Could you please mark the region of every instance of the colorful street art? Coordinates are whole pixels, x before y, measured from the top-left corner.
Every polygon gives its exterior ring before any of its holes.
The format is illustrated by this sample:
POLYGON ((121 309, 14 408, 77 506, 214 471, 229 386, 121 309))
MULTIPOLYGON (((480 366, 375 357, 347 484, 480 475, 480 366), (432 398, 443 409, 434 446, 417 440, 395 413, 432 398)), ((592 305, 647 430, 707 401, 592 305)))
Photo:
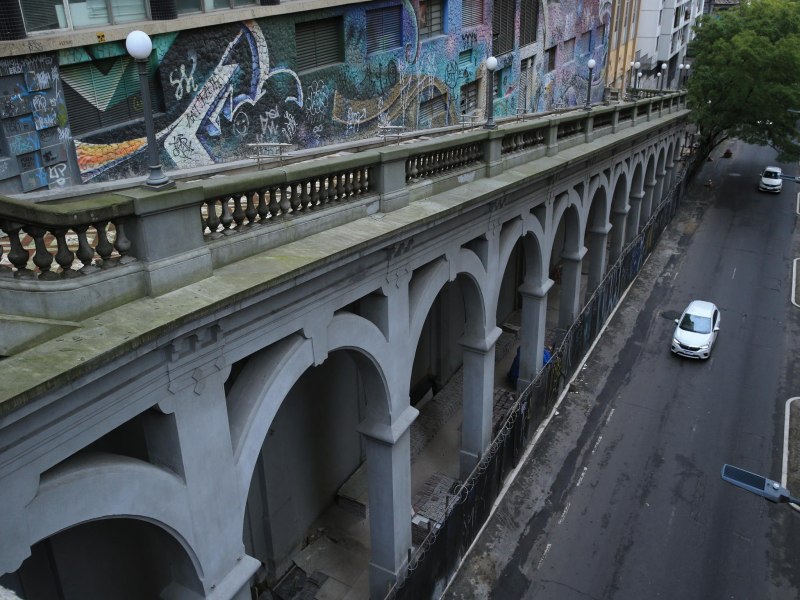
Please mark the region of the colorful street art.
MULTIPOLYGON (((491 17, 480 25, 461 30, 461 0, 447 2, 441 34, 425 38, 420 33, 416 5, 410 0, 402 0, 402 43, 398 47, 367 54, 366 11, 396 5, 396 1, 344 6, 302 15, 302 20, 341 17, 345 29, 341 62, 298 72, 294 28, 301 15, 291 15, 191 30, 155 37, 154 82, 161 108, 156 114, 156 137, 166 170, 200 167, 243 159, 251 153, 247 144, 259 142, 281 142, 303 149, 374 136, 381 125, 397 125, 409 131, 458 123, 462 89, 484 77, 483 64, 492 47, 491 17)), ((499 57, 498 83, 500 91, 494 103, 496 117, 516 114, 517 105, 540 111, 582 103, 588 88, 586 62, 591 55, 597 62, 593 92, 602 95, 602 80, 607 52, 604 23, 609 23, 611 0, 545 0, 539 10, 539 30, 535 47, 527 49, 535 65, 530 86, 520 85, 520 49, 499 57), (553 71, 545 71, 544 49, 575 38, 573 56, 562 53, 553 71)), ((145 172, 146 148, 142 123, 136 121, 85 135, 74 141, 82 181, 108 180, 145 172)), ((92 47, 92 54, 82 50, 67 50, 59 54, 59 64, 75 65, 95 60, 119 58, 120 66, 105 67, 103 94, 89 94, 85 82, 73 77, 64 81, 85 100, 92 98, 100 111, 120 100, 134 101, 136 93, 127 78, 124 50, 119 42, 92 47)), ((46 112, 37 117, 49 123, 54 116, 46 112)))

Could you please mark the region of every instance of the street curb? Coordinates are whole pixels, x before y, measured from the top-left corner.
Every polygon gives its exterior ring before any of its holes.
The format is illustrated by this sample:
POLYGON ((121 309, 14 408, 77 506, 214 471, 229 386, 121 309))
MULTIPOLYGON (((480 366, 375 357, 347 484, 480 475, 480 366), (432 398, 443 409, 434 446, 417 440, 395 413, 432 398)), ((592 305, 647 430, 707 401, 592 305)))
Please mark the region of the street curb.
POLYGON ((800 258, 793 259, 792 275, 792 279, 791 302, 795 307, 800 308, 800 304, 796 300, 796 291, 798 264, 800 262, 800 258))
MULTIPOLYGON (((782 487, 786 488, 788 477, 789 441, 790 427, 791 404, 795 401, 800 400, 800 397, 792 397, 787 400, 785 404, 784 433, 781 483, 782 487)), ((793 503, 789 503, 790 507, 799 512, 800 512, 800 506, 793 503)))

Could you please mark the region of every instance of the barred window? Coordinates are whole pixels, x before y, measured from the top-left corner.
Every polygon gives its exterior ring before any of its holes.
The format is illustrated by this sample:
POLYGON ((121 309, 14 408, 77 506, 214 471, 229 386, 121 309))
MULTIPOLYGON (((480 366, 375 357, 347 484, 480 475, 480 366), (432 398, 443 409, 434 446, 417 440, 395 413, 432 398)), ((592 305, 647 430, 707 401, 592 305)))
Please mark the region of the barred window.
POLYGON ((442 0, 420 0, 419 5, 419 29, 420 37, 425 38, 441 34, 443 31, 442 27, 443 21, 442 0))
POLYGON ((367 53, 373 53, 400 47, 402 46, 402 6, 393 6, 381 9, 366 11, 366 21, 367 53))
POLYGON ((295 32, 297 59, 297 71, 304 71, 343 62, 344 54, 342 35, 342 17, 335 17, 327 19, 295 24, 295 32))

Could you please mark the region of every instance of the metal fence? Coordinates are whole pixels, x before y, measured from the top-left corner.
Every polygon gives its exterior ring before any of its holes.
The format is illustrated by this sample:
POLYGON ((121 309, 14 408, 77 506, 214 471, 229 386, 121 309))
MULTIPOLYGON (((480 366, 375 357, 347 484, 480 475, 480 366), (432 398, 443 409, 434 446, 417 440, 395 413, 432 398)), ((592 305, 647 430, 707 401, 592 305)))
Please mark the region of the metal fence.
POLYGON ((480 462, 465 482, 455 489, 445 511, 445 518, 439 526, 434 527, 411 557, 405 574, 388 592, 386 599, 409 600, 432 599, 440 597, 469 547, 488 518, 508 474, 518 463, 530 439, 530 435, 552 409, 566 384, 575 372, 629 285, 634 281, 663 231, 674 216, 685 190, 686 178, 692 171, 691 165, 686 165, 682 175, 644 226, 638 236, 628 244, 556 348, 550 361, 523 392, 510 410, 507 419, 480 462))

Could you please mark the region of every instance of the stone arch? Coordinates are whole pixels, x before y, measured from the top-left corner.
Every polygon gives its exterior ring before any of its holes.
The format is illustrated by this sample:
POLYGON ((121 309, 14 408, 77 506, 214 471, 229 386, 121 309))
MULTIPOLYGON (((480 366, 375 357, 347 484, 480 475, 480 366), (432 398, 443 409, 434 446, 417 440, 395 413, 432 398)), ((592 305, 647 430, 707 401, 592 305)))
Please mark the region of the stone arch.
POLYGON ((170 537, 185 552, 186 564, 180 575, 180 584, 199 593, 203 592, 204 561, 193 546, 192 524, 189 513, 184 510, 187 488, 180 477, 164 469, 134 458, 104 453, 88 453, 73 458, 47 472, 43 477, 37 494, 28 507, 29 532, 31 545, 63 532, 91 522, 118 519, 142 521, 153 525, 170 537))
POLYGON ((486 279, 486 272, 479 258, 471 251, 461 248, 454 256, 448 256, 449 260, 440 259, 422 267, 415 272, 409 287, 409 306, 410 316, 409 341, 409 355, 412 355, 420 337, 425 320, 437 296, 446 283, 455 281, 458 275, 464 275, 462 280, 471 284, 462 286, 466 306, 467 322, 467 335, 474 336, 485 335, 488 324, 484 291, 486 279))

